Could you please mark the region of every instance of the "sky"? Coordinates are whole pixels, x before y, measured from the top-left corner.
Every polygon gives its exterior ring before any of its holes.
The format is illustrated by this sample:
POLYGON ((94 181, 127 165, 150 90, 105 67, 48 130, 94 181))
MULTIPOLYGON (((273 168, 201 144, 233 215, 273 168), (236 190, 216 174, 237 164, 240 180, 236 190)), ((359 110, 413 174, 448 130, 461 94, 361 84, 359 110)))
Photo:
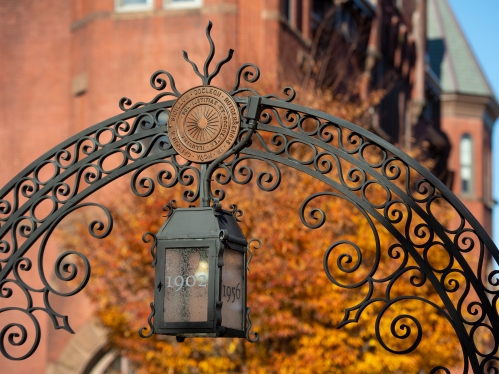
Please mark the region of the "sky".
MULTIPOLYGON (((448 0, 470 44, 472 49, 488 80, 490 85, 494 91, 497 99, 499 96, 499 0, 448 0)), ((493 184, 494 198, 499 201, 499 120, 497 120, 494 126, 492 143, 493 151, 493 184)), ((499 206, 495 206, 493 216, 493 238, 495 243, 499 246, 499 206)))

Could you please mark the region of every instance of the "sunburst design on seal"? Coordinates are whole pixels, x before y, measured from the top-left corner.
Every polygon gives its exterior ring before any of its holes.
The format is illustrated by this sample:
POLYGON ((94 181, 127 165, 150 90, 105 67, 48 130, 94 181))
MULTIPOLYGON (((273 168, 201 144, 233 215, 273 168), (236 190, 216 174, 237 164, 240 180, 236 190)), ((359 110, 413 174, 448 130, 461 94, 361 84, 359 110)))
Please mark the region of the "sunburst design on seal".
POLYGON ((217 135, 220 125, 219 116, 215 109, 208 105, 202 105, 189 113, 186 123, 186 128, 189 135, 193 140, 204 142, 210 141, 217 135))

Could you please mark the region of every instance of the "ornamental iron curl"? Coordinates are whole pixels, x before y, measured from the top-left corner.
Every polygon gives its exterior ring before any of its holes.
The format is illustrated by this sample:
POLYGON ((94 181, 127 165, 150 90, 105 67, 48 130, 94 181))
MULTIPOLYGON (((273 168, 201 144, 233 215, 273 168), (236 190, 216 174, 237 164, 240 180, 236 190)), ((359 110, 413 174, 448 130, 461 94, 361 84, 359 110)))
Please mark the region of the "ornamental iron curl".
MULTIPOLYGON (((499 318, 496 307, 499 296, 499 270, 486 271, 486 261, 491 256, 499 263, 499 251, 483 228, 453 193, 425 168, 391 144, 362 128, 328 114, 291 103, 296 95, 292 87, 285 87, 284 98, 273 95, 261 95, 252 88, 241 87, 241 82, 255 83, 261 75, 258 66, 247 63, 238 69, 234 86, 229 93, 237 104, 241 118, 239 135, 231 150, 209 163, 193 163, 178 156, 170 141, 166 125, 175 100, 181 96, 170 73, 160 69, 151 76, 152 89, 163 91, 169 83, 171 91, 160 93, 150 101, 133 104, 129 98, 120 99, 119 107, 124 112, 81 132, 48 152, 22 171, 0 191, 0 300, 7 300, 16 292, 24 293, 25 307, 1 307, 0 313, 13 312, 26 316, 31 322, 31 327, 19 322, 9 323, 0 331, 0 350, 5 357, 15 360, 25 359, 34 353, 40 341, 41 330, 34 311, 42 310, 50 316, 55 328, 72 332, 67 316, 58 313, 50 306, 49 295, 70 296, 82 290, 90 277, 90 265, 84 254, 70 251, 61 254, 54 263, 55 276, 62 282, 74 280, 78 272, 84 272, 78 283, 70 292, 57 291, 47 280, 43 268, 45 247, 49 238, 62 219, 78 209, 93 206, 105 212, 106 222, 95 220, 89 224, 89 231, 95 238, 103 238, 111 232, 113 223, 111 215, 103 205, 81 202, 104 186, 131 171, 131 191, 141 197, 150 196, 158 185, 166 189, 178 185, 184 186, 183 199, 189 203, 199 201, 202 206, 227 196, 222 187, 231 182, 242 185, 255 181, 261 191, 275 191, 283 181, 283 167, 297 170, 323 182, 327 189, 312 194, 303 201, 299 211, 300 220, 309 229, 316 230, 327 222, 327 214, 317 203, 321 199, 341 199, 353 205, 368 223, 374 239, 375 255, 367 260, 362 247, 356 243, 339 238, 326 249, 323 260, 324 271, 331 282, 342 288, 367 290, 359 303, 346 309, 339 327, 358 322, 364 310, 375 302, 383 303, 374 325, 376 336, 382 347, 392 353, 405 354, 417 348, 423 336, 424 324, 411 314, 391 315, 388 310, 409 300, 415 300, 428 305, 449 321, 459 339, 463 356, 463 372, 498 372, 499 318), (449 229, 440 223, 434 213, 435 206, 443 202, 452 206, 459 216, 458 228, 449 229), (380 330, 383 318, 391 318, 389 333, 398 341, 408 341, 405 348, 392 347, 380 330), (441 305, 410 293, 425 284, 434 287, 441 305), (22 277, 31 271, 37 271, 43 287, 33 289, 22 277), (443 267, 435 267, 430 254, 436 250, 445 251, 448 261, 443 267), (383 249, 377 226, 382 226, 397 242, 383 249), (380 274, 380 266, 385 256, 399 262, 390 274, 380 274), (393 293, 394 285, 407 276, 411 285, 404 296, 393 293), (474 335, 480 330, 487 330, 491 338, 487 347, 477 346, 474 335), (34 269, 31 261, 26 255, 33 245, 38 246, 38 268, 34 269), (14 357, 6 346, 20 347, 31 343, 24 354, 14 357), (142 176, 144 171, 155 165, 161 169, 154 178, 142 176), (37 206, 49 202, 49 213, 41 217, 37 216, 37 206), (384 199, 374 201, 369 191, 375 187, 383 192, 384 199), (43 295, 43 306, 35 306, 32 299, 35 292, 43 295), (118 167, 106 168, 106 159, 119 157, 118 167), (473 250, 477 261, 468 262, 465 255, 473 250), (374 288, 380 284, 385 286, 383 294, 375 293, 374 288), (80 262, 67 262, 70 255, 79 257, 80 262), (48 169, 52 176, 43 180, 42 176, 48 169), (212 181, 221 186, 212 191, 212 181), (370 150, 374 150, 377 158, 370 157, 370 150), (362 266, 368 266, 367 271, 360 272, 362 266)), ((215 47, 210 35, 211 21, 206 30, 210 51, 201 73, 184 51, 184 57, 206 86, 232 57, 232 51, 209 73, 215 47)), ((154 234, 146 233, 143 239, 150 244, 154 267, 156 244, 154 234)), ((450 372, 449 368, 439 364, 431 373, 450 372)), ((232 206, 234 217, 240 218, 238 207, 232 206)), ((151 335, 154 311, 148 318, 151 335)), ((166 207, 167 213, 176 207, 173 201, 166 207)), ((246 313, 249 340, 249 308, 246 313)))

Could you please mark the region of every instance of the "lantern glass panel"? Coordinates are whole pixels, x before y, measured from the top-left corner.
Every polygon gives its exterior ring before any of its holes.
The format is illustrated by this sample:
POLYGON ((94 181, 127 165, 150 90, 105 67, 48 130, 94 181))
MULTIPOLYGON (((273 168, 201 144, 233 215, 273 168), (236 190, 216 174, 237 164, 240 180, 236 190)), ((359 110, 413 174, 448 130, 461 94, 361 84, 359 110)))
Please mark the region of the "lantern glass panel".
POLYGON ((201 248, 179 248, 167 249, 165 255, 164 308, 164 322, 200 322, 208 320, 208 298, 209 252, 209 248, 205 247, 201 248))
POLYGON ((226 327, 240 330, 244 329, 243 320, 243 309, 245 302, 244 256, 243 252, 233 250, 225 248, 224 253, 224 263, 222 275, 222 283, 221 298, 223 302, 222 307, 222 325, 226 327))

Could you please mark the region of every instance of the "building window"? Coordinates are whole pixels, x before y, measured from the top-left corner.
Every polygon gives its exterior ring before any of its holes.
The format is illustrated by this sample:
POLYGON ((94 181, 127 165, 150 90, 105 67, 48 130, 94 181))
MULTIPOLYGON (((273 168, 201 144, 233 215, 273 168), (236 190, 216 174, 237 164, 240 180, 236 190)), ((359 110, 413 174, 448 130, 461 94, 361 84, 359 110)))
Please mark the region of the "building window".
POLYGON ((202 0, 164 0, 164 7, 168 9, 177 9, 194 8, 198 8, 202 6, 202 0))
POLYGON ((303 4, 302 0, 298 0, 296 4, 296 21, 295 19, 296 27, 297 29, 302 32, 303 30, 303 4))
POLYGON ((105 354, 90 368, 84 371, 90 374, 134 374, 136 370, 133 370, 132 366, 127 358, 123 356, 119 355, 119 353, 115 351, 110 351, 105 354))
MULTIPOLYGON (((492 159, 490 145, 484 144, 483 152, 484 168, 483 189, 484 187, 484 199, 485 203, 489 205, 493 205, 492 188, 492 176, 491 161, 492 159)), ((489 137, 490 140, 490 134, 489 137)))
POLYGON ((466 134, 461 138, 460 145, 460 167, 461 189, 461 194, 471 194, 472 190, 472 177, 473 173, 472 164, 473 160, 472 153, 473 149, 472 144, 472 139, 470 135, 466 134))
POLYGON ((282 9, 284 17, 288 22, 288 23, 292 24, 292 14, 293 6, 292 1, 294 0, 283 0, 282 5, 282 9))
POLYGON ((153 9, 154 0, 115 0, 115 7, 116 11, 122 12, 126 12, 145 11, 153 9))

